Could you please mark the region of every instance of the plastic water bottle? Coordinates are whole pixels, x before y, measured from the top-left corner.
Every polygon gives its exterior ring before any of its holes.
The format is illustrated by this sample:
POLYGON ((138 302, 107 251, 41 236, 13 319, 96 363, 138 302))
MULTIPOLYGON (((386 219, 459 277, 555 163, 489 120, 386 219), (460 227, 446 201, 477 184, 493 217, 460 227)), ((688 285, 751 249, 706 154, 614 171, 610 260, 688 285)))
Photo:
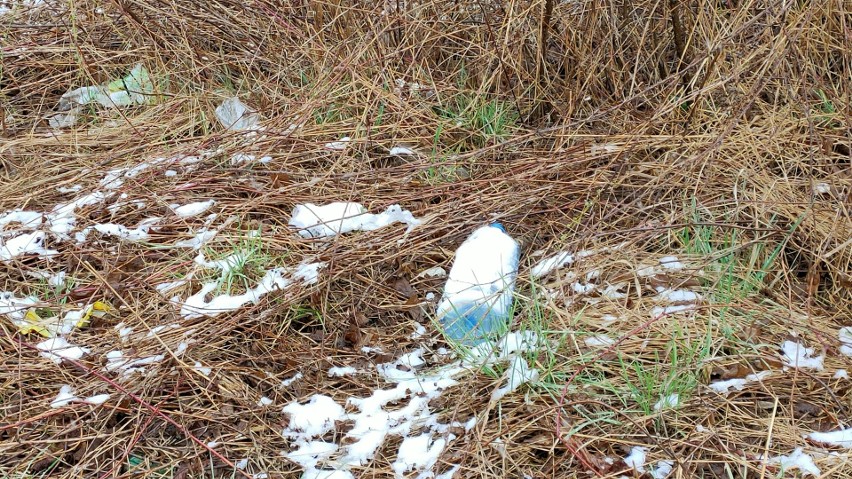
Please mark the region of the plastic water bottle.
POLYGON ((497 222, 477 229, 458 249, 437 311, 437 315, 448 337, 463 344, 473 345, 506 329, 513 300, 513 293, 518 267, 520 249, 518 243, 506 233, 504 227, 497 222))

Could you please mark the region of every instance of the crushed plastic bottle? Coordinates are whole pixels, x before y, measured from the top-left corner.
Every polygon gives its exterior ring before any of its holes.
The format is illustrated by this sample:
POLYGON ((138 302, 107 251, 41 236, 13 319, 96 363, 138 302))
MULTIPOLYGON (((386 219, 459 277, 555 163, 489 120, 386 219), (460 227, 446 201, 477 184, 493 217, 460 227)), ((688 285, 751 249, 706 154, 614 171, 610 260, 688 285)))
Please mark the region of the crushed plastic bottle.
POLYGON ((477 229, 458 249, 437 312, 438 318, 443 326, 446 336, 460 343, 470 345, 478 343, 505 330, 513 301, 513 293, 517 272, 520 250, 518 243, 506 233, 504 227, 497 222, 477 229))

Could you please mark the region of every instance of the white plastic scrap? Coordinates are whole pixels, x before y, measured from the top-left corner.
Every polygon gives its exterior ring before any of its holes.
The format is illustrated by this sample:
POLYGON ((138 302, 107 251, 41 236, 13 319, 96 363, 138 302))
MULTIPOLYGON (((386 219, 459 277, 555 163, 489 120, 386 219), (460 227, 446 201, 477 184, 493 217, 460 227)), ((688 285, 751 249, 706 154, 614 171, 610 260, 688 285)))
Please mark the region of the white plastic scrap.
POLYGON ((82 87, 68 91, 59 99, 58 112, 49 118, 49 123, 52 128, 61 128, 73 126, 76 122, 82 106, 95 103, 105 108, 114 108, 147 103, 152 97, 154 90, 148 71, 142 64, 136 64, 128 75, 121 79, 113 81, 106 85, 82 87))
POLYGON ((781 347, 784 354, 783 360, 786 366, 797 368, 820 370, 821 371, 824 367, 823 363, 825 356, 814 356, 815 350, 812 348, 807 348, 797 342, 788 340, 783 343, 781 347))
POLYGON ((288 225, 298 229, 298 233, 304 238, 334 236, 338 234, 356 231, 372 231, 397 222, 408 224, 407 232, 423 222, 415 217, 410 211, 401 209, 400 205, 391 205, 381 214, 371 214, 360 203, 344 202, 336 202, 321 206, 310 203, 297 205, 294 209, 288 225))
POLYGON ((225 100, 215 109, 215 113, 219 121, 227 130, 246 131, 260 130, 260 116, 257 111, 241 102, 238 97, 232 97, 225 100))
POLYGON ((803 448, 799 447, 794 450, 790 455, 782 455, 768 458, 767 464, 779 466, 781 470, 785 472, 796 469, 800 470, 803 476, 812 475, 817 477, 821 476, 821 472, 814 462, 811 456, 803 452, 803 448))

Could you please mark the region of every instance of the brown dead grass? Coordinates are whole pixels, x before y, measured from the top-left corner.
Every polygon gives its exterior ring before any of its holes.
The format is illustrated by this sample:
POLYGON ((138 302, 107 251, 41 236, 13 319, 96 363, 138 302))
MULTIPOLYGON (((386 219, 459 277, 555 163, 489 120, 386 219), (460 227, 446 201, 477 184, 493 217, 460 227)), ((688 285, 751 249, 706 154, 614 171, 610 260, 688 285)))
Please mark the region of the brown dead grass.
MULTIPOLYGON (((383 363, 420 344, 434 350, 443 343, 420 308, 428 291, 440 293, 442 280, 417 278, 418 273, 437 264, 449 269, 453 251, 476 226, 499 219, 523 246, 517 324, 532 325, 543 314, 549 339, 563 342, 535 365, 547 373, 539 384, 510 395, 497 407, 486 408, 495 380, 481 373, 445 394, 438 408, 461 421, 477 414, 479 425, 448 448, 436 470, 461 463, 460 477, 617 477, 626 468, 620 460, 634 444, 649 447, 649 461, 674 460, 674 477, 770 477, 780 472, 758 460, 807 446, 803 433, 849 426, 850 387, 832 373, 851 364, 838 350, 837 328, 852 324, 851 120, 852 26, 847 2, 476 2, 429 0, 407 6, 397 2, 254 2, 158 0, 110 2, 50 2, 1 17, 0 209, 45 209, 74 198, 54 188, 79 184, 88 192, 110 168, 136 165, 145 159, 221 149, 198 169, 169 178, 154 170, 126 183, 121 192, 149 203, 145 210, 96 206, 78 212, 78 226, 109 221, 131 225, 146 217, 168 213, 167 204, 215 199, 220 223, 233 217, 212 246, 223 252, 248 230, 260 228, 273 263, 290 266, 310 257, 329 262, 317 285, 269 295, 258 305, 212 319, 183 320, 154 286, 191 266, 195 252, 153 248, 187 238, 199 221, 175 221, 146 244, 120 243, 104 238, 81 245, 50 239, 58 259, 0 264, 0 289, 27 295, 38 291, 28 269, 66 270, 75 287, 47 300, 56 312, 67 302, 105 299, 115 307, 110 315, 71 335, 93 351, 81 361, 57 366, 35 354, 36 337, 19 335, 7 321, 0 322, 3 370, 0 377, 0 473, 5 477, 239 477, 232 463, 249 457, 249 471, 296 478, 300 469, 283 458, 281 405, 321 392, 342 399, 382 386, 374 376, 327 378, 329 366, 383 363), (297 237, 285 226, 295 203, 358 200, 374 213, 396 202, 426 220, 400 243, 402 226, 337 237, 328 248, 297 237), (154 105, 111 111, 97 110, 75 129, 51 132, 45 119, 66 90, 118 78, 139 61, 163 87, 154 105), (628 297, 617 300, 567 293, 548 303, 533 299, 528 272, 536 253, 617 247, 570 267, 579 276, 598 270, 597 284, 626 282, 628 297), (677 410, 641 412, 629 386, 642 382, 638 370, 698 380, 677 410), (477 105, 500 100, 518 117, 504 138, 494 138, 438 113, 461 100, 477 105), (134 327, 134 355, 168 355, 151 373, 124 382, 103 371, 105 353, 123 346, 113 328, 119 321, 134 327), (261 112, 269 129, 247 146, 242 136, 222 131, 213 108, 232 93, 261 112), (705 297, 697 312, 651 319, 654 285, 689 285, 705 297), (825 372, 782 370, 778 345, 793 334, 827 355, 825 372), (114 397, 104 406, 47 407, 62 384, 73 384, 80 397, 109 391, 114 397), (741 377, 770 368, 773 375, 725 398, 705 388, 710 380, 741 377), (635 271, 667 254, 677 254, 689 267, 680 273, 641 279, 635 271), (723 285, 752 278, 773 251, 779 252, 759 286, 742 294, 722 295, 723 285), (232 167, 227 159, 236 151, 273 156, 268 166, 232 167), (603 332, 623 339, 612 349, 588 350, 583 335, 603 332), (691 251, 682 234, 708 230, 710 251, 691 251), (345 152, 327 151, 322 145, 346 135, 355 139, 345 152), (388 157, 388 148, 403 143, 419 150, 415 157, 388 157), (189 330, 194 341, 185 357, 171 354, 189 330), (675 360, 673 348, 699 345, 706 351, 675 360), (430 338, 409 340, 416 321, 428 326, 430 338), (609 328, 599 326, 604 313, 624 318, 609 328), (181 325, 146 339, 150 328, 174 323, 181 325), (279 384, 298 371, 305 377, 288 389, 279 384), (207 378, 193 368, 193 360, 213 369, 207 378), (269 409, 256 405, 262 395, 275 400, 269 409), (361 352, 363 345, 381 347, 383 354, 361 352), (724 258, 735 258, 729 270, 718 266, 724 258), (130 457, 142 464, 128 472, 130 457)), ((391 477, 392 442, 356 477, 391 477)), ((817 458, 825 478, 851 475, 850 462, 817 458)), ((540 288, 571 290, 552 276, 540 288)))

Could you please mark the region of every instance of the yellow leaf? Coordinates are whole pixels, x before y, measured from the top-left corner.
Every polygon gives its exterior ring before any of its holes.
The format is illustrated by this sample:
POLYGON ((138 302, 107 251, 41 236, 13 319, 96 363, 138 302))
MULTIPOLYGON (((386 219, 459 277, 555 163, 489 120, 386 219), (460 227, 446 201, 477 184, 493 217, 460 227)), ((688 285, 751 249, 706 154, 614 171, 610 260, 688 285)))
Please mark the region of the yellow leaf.
POLYGON ((23 320, 25 324, 18 327, 18 329, 21 334, 28 334, 32 332, 35 332, 46 338, 52 337, 50 331, 42 325, 44 320, 40 317, 38 315, 32 307, 26 313, 23 320))

